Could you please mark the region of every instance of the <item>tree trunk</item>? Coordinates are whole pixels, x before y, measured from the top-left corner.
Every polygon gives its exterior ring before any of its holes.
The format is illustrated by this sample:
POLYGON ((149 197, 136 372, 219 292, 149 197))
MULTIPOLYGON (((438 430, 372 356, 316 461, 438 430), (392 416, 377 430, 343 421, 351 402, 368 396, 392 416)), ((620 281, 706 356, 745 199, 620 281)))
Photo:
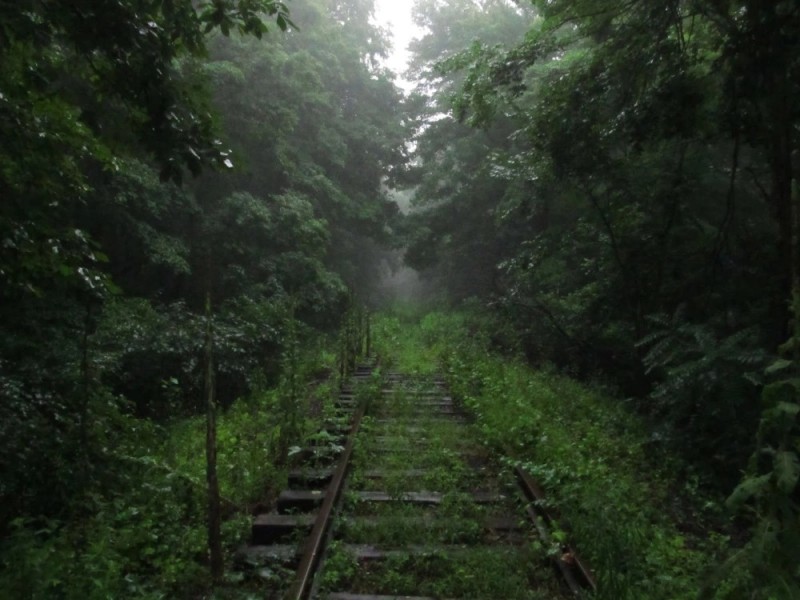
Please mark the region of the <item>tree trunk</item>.
POLYGON ((365 333, 366 340, 366 345, 365 354, 368 359, 371 355, 371 316, 370 312, 366 312, 366 335, 365 333))
POLYGON ((221 582, 224 572, 224 568, 221 535, 221 512, 219 486, 217 472, 216 421, 215 382, 212 351, 213 347, 213 332, 212 327, 210 293, 206 295, 206 326, 204 360, 204 393, 206 400, 207 432, 206 439, 206 447, 208 506, 208 540, 210 564, 212 579, 215 584, 221 582))
POLYGON ((770 148, 771 186, 770 193, 774 208, 779 230, 778 249, 782 266, 780 286, 778 291, 781 299, 774 313, 776 318, 776 342, 781 343, 789 335, 789 300, 792 296, 793 283, 797 278, 798 261, 795 239, 797 234, 792 201, 792 108, 790 103, 788 73, 784 72, 776 77, 772 99, 769 106, 769 118, 771 122, 770 148))

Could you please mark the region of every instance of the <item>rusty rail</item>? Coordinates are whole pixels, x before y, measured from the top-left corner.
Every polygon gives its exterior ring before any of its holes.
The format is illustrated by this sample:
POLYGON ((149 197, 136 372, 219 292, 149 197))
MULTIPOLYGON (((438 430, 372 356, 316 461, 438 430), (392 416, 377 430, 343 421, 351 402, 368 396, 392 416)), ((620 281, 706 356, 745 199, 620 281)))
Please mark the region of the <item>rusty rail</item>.
POLYGON ((340 457, 339 462, 329 485, 323 502, 307 542, 292 585, 286 595, 284 600, 304 600, 309 591, 321 555, 324 549, 325 538, 330 526, 334 510, 341 493, 346 476, 349 468, 357 434, 367 406, 362 403, 358 408, 354 416, 346 445, 340 457))
MULTIPOLYGON (((597 590, 596 581, 586 561, 579 556, 573 546, 565 543, 566 552, 561 556, 553 557, 556 565, 573 594, 577 596, 585 589, 589 588, 593 591, 597 590)), ((534 478, 520 466, 515 466, 516 475, 525 495, 531 503, 528 507, 528 512, 543 539, 549 539, 549 533, 546 526, 554 521, 554 520, 547 510, 541 506, 545 498, 544 490, 534 478)))
MULTIPOLYGON (((311 592, 315 574, 323 554, 336 507, 340 498, 349 469, 357 435, 366 410, 366 404, 362 403, 355 412, 348 435, 347 441, 329 485, 323 502, 305 546, 294 580, 283 600, 306 600, 311 592)), ((552 558, 567 586, 575 597, 579 597, 587 589, 597 591, 596 581, 586 561, 580 557, 572 545, 562 544, 563 554, 552 558)), ((545 498, 544 490, 531 474, 518 465, 515 472, 519 485, 528 501, 527 512, 542 539, 546 544, 551 538, 548 528, 556 521, 542 504, 545 498)))

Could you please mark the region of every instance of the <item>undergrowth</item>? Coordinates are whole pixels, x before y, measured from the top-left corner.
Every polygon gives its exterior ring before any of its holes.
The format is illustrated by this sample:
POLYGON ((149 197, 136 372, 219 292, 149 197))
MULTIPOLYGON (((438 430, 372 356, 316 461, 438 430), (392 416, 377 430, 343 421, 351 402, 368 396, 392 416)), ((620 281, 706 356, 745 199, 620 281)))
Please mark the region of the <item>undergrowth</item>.
MULTIPOLYGON (((114 598, 156 599, 209 597, 211 585, 207 564, 206 526, 205 419, 198 417, 161 424, 127 415, 117 415, 124 425, 106 454, 121 476, 117 487, 87 494, 68 521, 27 519, 15 521, 9 534, 0 543, 0 598, 87 600, 114 598)), ((286 474, 279 458, 283 436, 285 386, 277 386, 240 399, 217 417, 218 470, 224 514, 223 535, 229 567, 236 549, 250 534, 250 505, 269 501, 285 483, 286 474)), ((334 356, 310 356, 301 376, 308 386, 316 385, 311 375, 323 365, 330 367, 334 356)), ((242 598, 239 574, 229 572, 230 594, 224 585, 213 593, 215 598, 242 598)), ((308 403, 312 388, 316 397, 326 394, 323 383, 322 389, 308 387, 309 393, 298 398, 295 408, 300 415, 312 415, 308 403)), ((302 419, 300 436, 312 430, 312 422, 302 419)))
POLYGON ((676 460, 656 463, 647 451, 648 437, 644 422, 599 385, 584 385, 551 369, 534 370, 521 360, 492 352, 491 338, 501 334, 463 313, 433 313, 428 314, 415 325, 387 315, 376 325, 400 363, 423 369, 443 368, 454 396, 462 400, 475 416, 480 439, 509 465, 521 464, 539 480, 548 492, 548 507, 559 515, 556 535, 572 540, 592 567, 599 581, 597 597, 610 600, 688 600, 695 597, 727 548, 730 540, 710 526, 722 521, 721 499, 706 497, 692 481, 679 481, 676 460))
MULTIPOLYGON (((523 514, 520 496, 506 472, 486 456, 486 451, 470 434, 470 426, 441 415, 435 406, 426 406, 426 394, 434 389, 423 374, 413 382, 394 383, 394 393, 382 396, 372 403, 373 416, 367 418, 357 439, 355 456, 340 518, 334 526, 334 539, 320 577, 322 593, 343 591, 392 597, 470 598, 484 600, 552 600, 565 597, 547 565, 545 550, 533 543, 534 539, 522 532, 501 532, 490 525, 493 519, 523 514), (388 552, 384 561, 358 560, 357 549, 362 544, 388 552), (377 489, 389 495, 386 501, 371 501, 360 497, 359 492, 377 489), (441 500, 417 504, 408 500, 407 494, 436 494, 441 500), (482 504, 472 494, 478 491, 496 494, 496 499, 482 504)), ((410 329, 403 329, 411 335, 397 334, 396 322, 382 322, 381 331, 390 333, 394 350, 399 350, 404 340, 415 337, 410 329)), ((413 364, 422 373, 432 368, 413 358, 413 350, 398 353, 396 364, 402 371, 413 364)))

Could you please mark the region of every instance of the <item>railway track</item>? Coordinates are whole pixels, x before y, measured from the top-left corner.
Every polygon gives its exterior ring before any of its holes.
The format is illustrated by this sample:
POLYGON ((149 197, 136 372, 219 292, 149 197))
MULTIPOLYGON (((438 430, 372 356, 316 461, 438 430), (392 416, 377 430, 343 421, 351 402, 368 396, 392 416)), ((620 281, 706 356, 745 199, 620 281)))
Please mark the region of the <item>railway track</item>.
POLYGON ((491 454, 473 440, 468 417, 451 397, 441 376, 413 376, 392 372, 378 378, 370 365, 362 365, 342 388, 325 428, 303 452, 304 466, 289 473, 289 487, 280 494, 276 512, 257 516, 253 524, 253 544, 242 552, 242 561, 273 574, 294 572, 288 589, 279 585, 270 592, 270 598, 290 600, 409 600, 456 599, 553 600, 579 597, 583 589, 595 585, 588 570, 571 548, 556 543, 548 536, 548 515, 535 508, 542 492, 528 474, 498 464, 491 454))

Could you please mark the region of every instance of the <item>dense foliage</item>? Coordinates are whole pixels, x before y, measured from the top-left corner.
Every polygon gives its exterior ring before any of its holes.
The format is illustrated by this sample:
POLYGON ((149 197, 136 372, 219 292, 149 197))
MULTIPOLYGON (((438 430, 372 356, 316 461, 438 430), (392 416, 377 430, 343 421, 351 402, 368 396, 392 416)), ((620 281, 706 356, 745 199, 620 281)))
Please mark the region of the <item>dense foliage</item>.
POLYGON ((381 185, 404 157, 400 94, 377 59, 387 51, 383 34, 369 22, 372 2, 295 1, 290 8, 271 0, 177 1, 105 0, 101 2, 3 2, 0 10, 0 347, 0 534, 4 541, 2 582, 18 597, 172 597, 183 584, 196 581, 180 593, 190 595, 204 585, 203 493, 200 428, 187 436, 179 420, 203 414, 205 299, 211 297, 216 390, 219 404, 232 412, 220 422, 218 458, 223 497, 240 509, 278 483, 262 463, 280 459, 290 441, 302 432, 303 413, 285 421, 301 407, 299 364, 318 369, 321 337, 337 330, 357 293, 364 297, 382 254, 364 251, 387 243, 397 213, 381 185))
POLYGON ((453 300, 474 296, 502 317, 508 327, 495 329, 494 342, 509 349, 521 348, 531 363, 553 363, 581 377, 600 377, 617 386, 650 421, 649 444, 652 454, 677 453, 686 459, 683 476, 728 495, 735 487, 759 439, 749 473, 732 504, 754 508, 759 544, 748 564, 771 567, 749 579, 757 597, 791 597, 796 594, 797 566, 782 564, 773 553, 780 547, 784 556, 796 555, 798 535, 797 395, 791 383, 762 390, 764 369, 789 334, 791 289, 797 280, 800 125, 800 10, 795 2, 718 1, 627 1, 561 0, 526 3, 419 0, 414 6, 426 35, 414 45, 414 71, 420 78, 415 161, 407 176, 417 195, 406 260, 443 286, 453 300))
MULTIPOLYGON (((597 385, 585 385, 549 369, 533 370, 520 355, 512 357, 493 351, 489 331, 496 330, 499 321, 476 310, 432 312, 421 318, 408 315, 383 317, 374 327, 381 351, 397 363, 395 368, 424 372, 440 364, 453 394, 474 417, 473 433, 509 466, 521 465, 547 489, 547 508, 559 516, 548 553, 563 553, 560 542, 568 539, 591 565, 598 582, 597 598, 665 600, 694 599, 729 541, 712 527, 719 524, 722 511, 719 499, 699 489, 696 479, 683 482, 677 477, 682 462, 674 457, 655 466, 648 455, 648 423, 597 385)), ((731 585, 726 579, 716 598, 724 598, 731 585)))
MULTIPOLYGON (((287 449, 304 430, 303 386, 318 370, 352 362, 357 298, 377 298, 383 264, 397 247, 439 298, 481 306, 482 322, 433 315, 422 330, 427 343, 408 364, 444 360, 454 387, 476 413, 484 440, 498 451, 511 428, 524 442, 508 459, 522 461, 549 483, 604 579, 606 597, 638 597, 655 585, 665 597, 790 598, 799 596, 800 521, 800 6, 792 0, 417 0, 412 11, 423 33, 413 44, 409 73, 418 88, 404 98, 383 66, 388 39, 372 18, 373 0, 202 0, 85 0, 69 2, 0 1, 0 502, 0 585, 21 597, 157 597, 199 594, 205 589, 201 447, 204 385, 218 392, 221 494, 229 515, 277 485, 287 449), (697 517, 714 539, 705 544, 679 529, 697 517), (589 539, 598 521, 615 522, 604 542, 589 539), (388 192, 413 200, 410 215, 403 215, 388 192), (656 514, 674 491, 682 498, 668 516, 656 514), (729 513, 697 507, 727 497, 729 513), (487 352, 498 348, 516 357, 507 364, 487 352), (618 495, 601 489, 611 477, 621 485, 618 495), (636 560, 647 563, 639 575, 627 569, 636 560), (657 465, 652 477, 633 476, 657 465)), ((233 521, 224 537, 233 544, 240 530, 233 521)))

